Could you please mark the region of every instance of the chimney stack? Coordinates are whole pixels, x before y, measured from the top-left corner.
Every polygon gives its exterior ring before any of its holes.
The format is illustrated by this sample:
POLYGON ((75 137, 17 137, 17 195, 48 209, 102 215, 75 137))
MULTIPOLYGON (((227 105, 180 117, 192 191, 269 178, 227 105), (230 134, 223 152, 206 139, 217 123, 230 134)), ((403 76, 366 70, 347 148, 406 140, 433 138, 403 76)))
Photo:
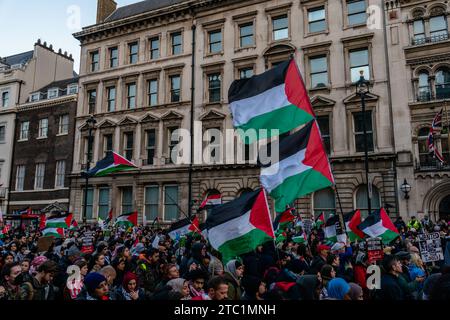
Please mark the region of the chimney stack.
POLYGON ((105 19, 115 11, 117 7, 117 3, 113 0, 97 0, 97 18, 96 23, 98 24, 104 22, 105 19))

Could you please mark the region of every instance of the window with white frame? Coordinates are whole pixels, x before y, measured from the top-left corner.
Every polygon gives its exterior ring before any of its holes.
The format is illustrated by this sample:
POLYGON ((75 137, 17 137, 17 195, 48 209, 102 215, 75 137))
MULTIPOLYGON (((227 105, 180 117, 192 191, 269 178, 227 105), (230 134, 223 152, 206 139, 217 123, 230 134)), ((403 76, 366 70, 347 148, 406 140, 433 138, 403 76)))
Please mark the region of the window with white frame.
POLYGON ((46 118, 39 120, 39 127, 38 138, 47 138, 48 134, 48 119, 46 118))
POLYGON ((72 84, 68 86, 67 90, 67 94, 70 95, 78 93, 78 85, 76 84, 72 84))
POLYGON ((286 15, 283 15, 272 18, 273 38, 274 41, 285 39, 289 38, 288 21, 288 15, 284 14, 286 15))
POLYGON ((5 91, 1 93, 1 99, 2 107, 8 107, 9 105, 9 97, 10 95, 8 91, 5 91))
POLYGON ((61 115, 59 118, 58 134, 61 135, 68 134, 69 128, 69 115, 67 114, 65 115, 61 115))
POLYGON ((36 163, 35 174, 35 180, 34 189, 37 190, 42 190, 44 186, 45 167, 45 164, 43 163, 38 163, 37 165, 36 163))
POLYGON ((0 143, 5 143, 6 131, 6 125, 1 124, 0 127, 0 143))
POLYGON ((55 187, 58 188, 64 188, 65 184, 65 170, 66 161, 62 160, 56 162, 56 168, 55 187))
POLYGON ((20 140, 28 140, 29 136, 29 121, 25 121, 21 123, 20 128, 20 140))
POLYGON ((158 216, 159 206, 159 186, 149 186, 145 188, 145 213, 147 221, 155 220, 158 216))
POLYGON ((178 186, 174 185, 175 186, 165 186, 164 193, 164 221, 173 221, 177 220, 179 215, 178 208, 178 186))
POLYGON ((18 191, 22 191, 24 190, 25 172, 25 168, 27 168, 23 165, 19 165, 21 166, 17 166, 16 171, 16 183, 15 190, 18 191))
POLYGON ((98 212, 98 217, 104 220, 108 219, 108 215, 110 210, 109 201, 110 203, 110 188, 106 187, 101 187, 103 188, 99 188, 98 212))
POLYGON ((56 98, 58 97, 59 89, 57 88, 52 88, 47 91, 47 98, 50 99, 56 98))
POLYGON ((36 93, 31 94, 30 98, 30 102, 35 102, 40 100, 41 94, 40 92, 36 93))
POLYGON ((309 32, 312 33, 324 31, 327 29, 326 18, 325 8, 326 7, 322 6, 320 7, 312 8, 308 10, 308 18, 309 32))

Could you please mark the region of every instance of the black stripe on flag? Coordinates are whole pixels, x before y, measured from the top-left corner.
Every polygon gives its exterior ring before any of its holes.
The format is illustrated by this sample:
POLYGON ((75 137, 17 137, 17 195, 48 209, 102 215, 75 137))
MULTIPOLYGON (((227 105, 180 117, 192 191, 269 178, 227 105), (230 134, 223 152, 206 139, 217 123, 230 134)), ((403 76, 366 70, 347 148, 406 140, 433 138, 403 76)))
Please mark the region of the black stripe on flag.
POLYGON ((345 223, 351 221, 351 220, 356 212, 358 210, 353 210, 355 211, 352 211, 346 214, 344 214, 343 219, 344 217, 344 221, 345 223))
POLYGON ((337 215, 335 215, 331 217, 327 220, 325 225, 326 227, 335 225, 339 223, 340 223, 339 218, 339 216, 337 215))
MULTIPOLYGON (((279 162, 297 153, 301 150, 306 149, 308 144, 310 135, 314 120, 307 124, 300 130, 290 135, 283 137, 278 141, 278 140, 261 147, 263 151, 267 147, 266 153, 262 152, 261 154, 267 154, 270 160, 273 158, 273 154, 269 156, 268 151, 270 153, 273 143, 279 143, 279 162)), ((258 164, 262 167, 268 167, 274 164, 272 160, 268 163, 261 160, 263 159, 258 158, 258 164)))
POLYGON ((278 65, 274 68, 267 71, 259 75, 254 76, 250 78, 244 79, 236 80, 231 84, 228 95, 229 103, 252 97, 260 94, 270 89, 278 86, 285 83, 285 78, 291 59, 278 65))
POLYGON ((380 209, 371 213, 362 223, 357 226, 358 229, 362 231, 368 227, 374 225, 380 221, 381 219, 380 209))
POLYGON ((190 225, 192 223, 190 219, 186 218, 181 220, 180 220, 172 224, 169 230, 169 232, 180 229, 186 226, 186 225, 190 225))
POLYGON ((261 191, 261 189, 252 192, 246 193, 240 197, 232 201, 222 205, 215 206, 212 210, 206 221, 206 226, 208 230, 216 226, 241 216, 251 210, 257 198, 261 191))

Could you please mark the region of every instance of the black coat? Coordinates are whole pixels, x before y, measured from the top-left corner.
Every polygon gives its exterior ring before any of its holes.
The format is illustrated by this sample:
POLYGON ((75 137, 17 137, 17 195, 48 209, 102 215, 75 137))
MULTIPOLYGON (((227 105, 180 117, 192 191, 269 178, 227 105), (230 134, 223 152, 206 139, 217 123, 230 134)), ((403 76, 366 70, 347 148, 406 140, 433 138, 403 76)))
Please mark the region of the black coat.
POLYGON ((405 300, 405 296, 399 281, 398 277, 391 274, 383 274, 381 278, 381 290, 378 290, 377 295, 377 299, 382 300, 405 300))

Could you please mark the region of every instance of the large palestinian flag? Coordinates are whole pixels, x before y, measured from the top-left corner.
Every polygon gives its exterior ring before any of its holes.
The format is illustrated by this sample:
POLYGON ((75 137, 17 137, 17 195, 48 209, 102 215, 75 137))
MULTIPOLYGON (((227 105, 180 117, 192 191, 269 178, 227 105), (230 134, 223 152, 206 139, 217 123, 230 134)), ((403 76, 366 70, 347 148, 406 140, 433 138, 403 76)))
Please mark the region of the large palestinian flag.
POLYGON ((64 235, 64 229, 62 228, 45 228, 42 232, 43 236, 50 236, 56 238, 62 238, 64 235))
POLYGON ((251 143, 258 139, 263 139, 275 135, 271 133, 271 129, 275 129, 279 130, 279 134, 285 133, 306 123, 315 118, 314 112, 309 99, 306 89, 295 61, 293 59, 282 63, 270 70, 262 74, 254 76, 250 78, 237 80, 233 82, 229 90, 229 99, 230 107, 233 118, 233 124, 236 129, 241 129, 244 131, 251 129, 256 129, 256 136, 252 137, 248 136, 243 137, 244 143, 251 143), (265 129, 260 132, 259 129, 265 129))
POLYGON ((364 238, 364 233, 360 230, 358 229, 358 225, 360 225, 362 220, 361 219, 361 214, 360 210, 355 210, 351 212, 344 215, 344 220, 346 228, 346 231, 350 241, 353 242, 357 240, 360 240, 364 238))
POLYGON ((118 154, 114 152, 108 152, 107 156, 103 159, 98 162, 95 167, 88 171, 85 175, 92 177, 98 177, 105 176, 112 173, 117 172, 136 169, 138 167, 123 157, 118 154))
POLYGON ((116 218, 115 225, 123 226, 126 227, 130 227, 137 226, 138 218, 138 213, 136 210, 135 212, 124 214, 116 218))
POLYGON ((64 216, 54 217, 52 217, 48 218, 45 222, 45 227, 48 228, 69 228, 71 225, 73 214, 71 213, 64 216))
POLYGON ((380 237, 386 245, 399 236, 399 232, 383 208, 381 208, 371 213, 358 227, 358 229, 368 236, 373 238, 376 237, 380 237))
MULTIPOLYGON (((283 212, 288 204, 293 203, 295 199, 319 190, 332 186, 334 182, 327 156, 324 149, 321 137, 320 132, 315 121, 311 121, 305 127, 291 135, 280 140, 279 145, 279 162, 273 163, 263 166, 260 177, 261 183, 275 201, 275 208, 276 212, 283 212)), ((267 148, 271 149, 270 144, 267 148)))
POLYGON ((266 196, 265 191, 261 189, 247 193, 236 199, 223 205, 214 207, 206 222, 208 233, 208 238, 212 247, 221 253, 225 263, 230 260, 242 254, 253 251, 259 245, 271 240, 272 242, 275 237, 266 196))

